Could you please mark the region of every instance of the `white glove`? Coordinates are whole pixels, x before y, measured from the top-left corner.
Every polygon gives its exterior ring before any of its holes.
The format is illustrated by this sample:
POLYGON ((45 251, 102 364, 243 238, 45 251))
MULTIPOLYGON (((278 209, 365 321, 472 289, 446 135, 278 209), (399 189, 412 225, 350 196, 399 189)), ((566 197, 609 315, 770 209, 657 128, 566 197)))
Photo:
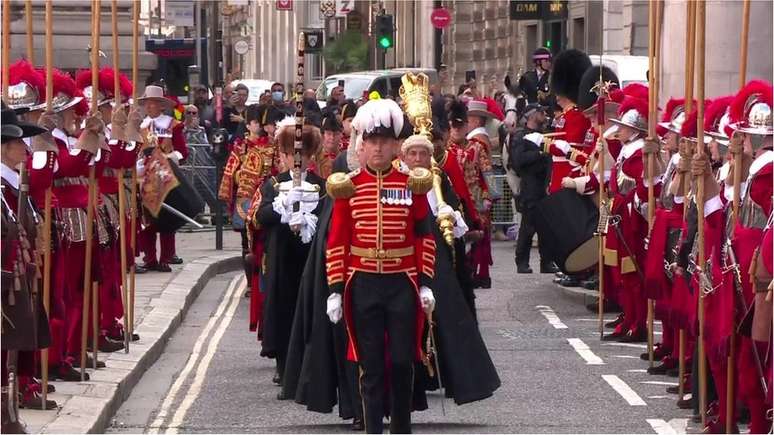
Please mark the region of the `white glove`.
POLYGON ((537 132, 533 132, 528 134, 524 136, 524 139, 529 141, 533 143, 538 147, 542 147, 543 140, 543 136, 541 133, 537 132))
POLYGON ((342 307, 342 296, 337 293, 331 293, 327 299, 327 304, 326 313, 332 323, 336 324, 342 317, 343 312, 342 307))
POLYGON ((294 187, 287 192, 284 202, 285 207, 290 207, 294 204, 299 202, 302 200, 304 191, 303 192, 303 187, 299 186, 298 187, 294 187))
POLYGON ((563 177, 561 181, 561 186, 564 188, 576 189, 576 185, 575 180, 569 177, 563 177))
POLYGON ((455 238, 461 238, 470 230, 464 219, 462 215, 459 211, 455 210, 454 212, 455 218, 455 224, 453 230, 453 234, 455 238))
POLYGON ((183 158, 182 154, 178 151, 173 151, 165 155, 167 158, 173 161, 177 164, 179 164, 179 161, 183 158))
POLYGON ((444 206, 439 206, 437 212, 437 216, 440 216, 451 215, 453 220, 454 218, 455 220, 454 210, 450 205, 446 204, 442 205, 444 206))
POLYGON ((426 286, 422 286, 420 289, 420 300, 422 308, 426 314, 430 314, 434 311, 435 303, 435 299, 432 290, 426 286))

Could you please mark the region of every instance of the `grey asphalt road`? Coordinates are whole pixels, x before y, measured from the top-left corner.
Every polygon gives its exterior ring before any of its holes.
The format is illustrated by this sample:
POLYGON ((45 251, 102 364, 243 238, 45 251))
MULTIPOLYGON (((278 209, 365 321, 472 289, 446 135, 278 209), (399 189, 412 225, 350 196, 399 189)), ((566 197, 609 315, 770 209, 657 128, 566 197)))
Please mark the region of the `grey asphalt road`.
MULTIPOLYGON (((596 328, 596 315, 586 310, 582 297, 564 292, 551 282, 552 275, 516 275, 513 260, 513 242, 496 242, 494 247, 493 288, 476 292, 481 331, 502 379, 502 386, 490 399, 458 407, 448 400, 445 415, 441 413, 440 396, 429 393, 430 409, 413 415, 414 432, 469 433, 676 433, 698 430, 689 422, 690 412, 675 408, 676 397, 665 392, 667 385, 676 385, 676 378, 646 375, 647 362, 638 359, 645 345, 625 345, 600 342, 596 328)), ((349 425, 335 414, 314 414, 293 403, 274 399, 279 389, 271 381, 275 362, 259 357, 259 342, 247 329, 248 301, 236 283, 238 274, 226 274, 214 278, 203 291, 157 363, 151 367, 115 416, 109 431, 115 433, 159 432, 212 433, 262 433, 349 432, 349 425)))

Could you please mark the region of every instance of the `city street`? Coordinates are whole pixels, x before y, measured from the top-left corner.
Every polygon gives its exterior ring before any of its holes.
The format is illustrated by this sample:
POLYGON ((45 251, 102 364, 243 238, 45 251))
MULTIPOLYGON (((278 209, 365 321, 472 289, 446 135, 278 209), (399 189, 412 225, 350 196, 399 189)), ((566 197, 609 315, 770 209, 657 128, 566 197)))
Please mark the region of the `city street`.
MULTIPOLYGON (((666 386, 677 385, 674 378, 646 375, 647 363, 638 358, 645 344, 600 343, 596 329, 596 316, 585 309, 583 296, 567 292, 551 282, 552 275, 516 275, 512 259, 512 242, 497 242, 494 247, 493 289, 477 291, 477 303, 481 329, 502 381, 502 386, 490 399, 459 407, 447 399, 444 416, 438 393, 429 393, 430 410, 413 414, 415 432, 618 433, 683 433, 691 430, 689 411, 679 411, 675 405, 676 396, 665 393, 666 386)), ((108 430, 113 433, 216 432, 230 433, 269 432, 349 432, 349 423, 339 419, 337 413, 326 415, 307 412, 305 408, 290 401, 278 401, 275 397, 279 388, 271 383, 275 362, 259 357, 259 344, 247 328, 248 299, 243 297, 245 283, 241 274, 235 272, 214 277, 204 289, 159 359, 146 373, 114 417, 108 430)))

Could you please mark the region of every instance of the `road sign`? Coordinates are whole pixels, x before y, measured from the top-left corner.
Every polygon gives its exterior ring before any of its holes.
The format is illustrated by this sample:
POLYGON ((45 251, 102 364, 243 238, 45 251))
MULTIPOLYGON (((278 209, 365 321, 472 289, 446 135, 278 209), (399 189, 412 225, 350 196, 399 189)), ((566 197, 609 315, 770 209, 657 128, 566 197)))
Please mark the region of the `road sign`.
POLYGON ((450 13, 448 9, 444 8, 435 8, 431 14, 431 21, 433 25, 436 29, 442 29, 449 26, 451 23, 452 18, 450 13))
POLYGON ((336 14, 336 0, 320 0, 320 12, 323 17, 328 18, 333 18, 336 14))
POLYGON ((234 50, 235 50, 237 54, 242 55, 246 54, 248 52, 249 48, 249 43, 245 40, 241 39, 241 40, 236 41, 234 45, 234 50))
POLYGON ((292 11, 293 9, 293 1, 291 0, 277 0, 276 3, 276 10, 281 11, 292 11))
POLYGON ((345 17, 353 10, 354 6, 354 0, 336 0, 336 17, 345 17))

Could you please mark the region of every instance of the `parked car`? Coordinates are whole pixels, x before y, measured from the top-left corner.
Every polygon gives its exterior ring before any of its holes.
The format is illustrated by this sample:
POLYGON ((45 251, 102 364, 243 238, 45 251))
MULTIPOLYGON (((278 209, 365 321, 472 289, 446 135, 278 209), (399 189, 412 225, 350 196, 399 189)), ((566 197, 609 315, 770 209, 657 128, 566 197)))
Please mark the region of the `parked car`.
POLYGON ((329 97, 331 92, 338 84, 340 80, 344 80, 344 91, 346 98, 355 100, 367 95, 375 90, 382 96, 390 96, 394 98, 398 96, 399 89, 401 85, 401 78, 405 73, 412 71, 416 73, 422 72, 428 75, 431 84, 437 82, 438 76, 435 69, 410 68, 395 68, 397 69, 385 70, 363 71, 357 72, 337 74, 326 77, 319 86, 317 90, 317 99, 321 107, 324 107, 329 97))
POLYGON ((242 80, 235 80, 231 82, 232 89, 241 83, 245 85, 249 90, 248 99, 246 103, 247 105, 256 104, 259 102, 260 97, 266 90, 270 90, 274 81, 259 79, 246 79, 242 80))
MULTIPOLYGON (((648 84, 647 73, 649 64, 647 56, 610 55, 602 55, 602 61, 603 65, 608 67, 616 74, 620 81, 622 88, 631 83, 648 84)), ((599 55, 589 55, 593 65, 599 65, 599 55)))

